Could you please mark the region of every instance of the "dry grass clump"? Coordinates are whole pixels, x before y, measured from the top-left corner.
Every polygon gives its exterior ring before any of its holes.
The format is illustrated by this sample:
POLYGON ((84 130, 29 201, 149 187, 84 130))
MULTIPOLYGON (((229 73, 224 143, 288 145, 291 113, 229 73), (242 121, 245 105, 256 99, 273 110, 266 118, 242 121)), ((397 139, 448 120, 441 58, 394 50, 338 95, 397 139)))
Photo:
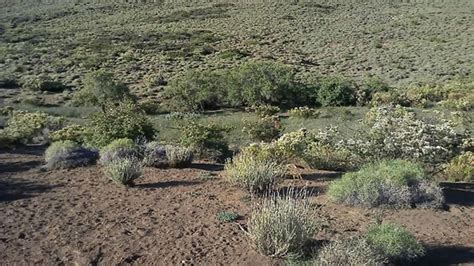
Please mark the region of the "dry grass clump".
POLYGON ((317 229, 310 204, 303 192, 291 191, 285 195, 273 195, 264 199, 256 205, 250 216, 248 223, 248 233, 251 243, 257 251, 265 255, 275 257, 284 257, 295 258, 300 257, 303 253, 303 248, 313 236, 317 229))
POLYGON ((446 166, 444 170, 443 174, 448 180, 453 181, 459 181, 470 182, 474 181, 474 153, 469 151, 468 151, 452 159, 446 166))
POLYGON ((315 265, 383 265, 386 261, 367 241, 365 237, 355 237, 347 239, 343 239, 332 241, 322 247, 314 264, 315 265))
POLYGON ((286 172, 286 166, 282 165, 275 161, 267 158, 261 158, 253 156, 251 153, 242 153, 235 156, 232 160, 228 160, 225 165, 225 171, 227 180, 232 183, 246 189, 252 193, 260 193, 274 188, 274 187, 281 178, 285 176, 286 172))
POLYGON ((168 167, 175 168, 184 168, 188 167, 192 164, 193 158, 193 153, 191 149, 189 148, 171 145, 166 145, 165 148, 166 156, 168 163, 168 167))
POLYGON ((129 186, 133 185, 133 181, 138 178, 142 176, 143 168, 141 161, 134 157, 127 157, 123 158, 116 158, 111 161, 107 162, 104 166, 104 172, 107 177, 116 183, 129 186))

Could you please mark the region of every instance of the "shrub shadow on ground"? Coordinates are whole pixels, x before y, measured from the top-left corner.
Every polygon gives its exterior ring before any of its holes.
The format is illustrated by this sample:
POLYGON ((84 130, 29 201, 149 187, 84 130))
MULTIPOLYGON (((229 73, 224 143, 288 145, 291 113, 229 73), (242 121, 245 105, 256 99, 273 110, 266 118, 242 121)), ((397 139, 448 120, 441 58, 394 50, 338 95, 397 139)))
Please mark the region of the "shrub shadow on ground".
POLYGON ((203 163, 202 163, 193 163, 191 166, 191 168, 196 169, 208 171, 212 172, 216 172, 224 170, 224 165, 222 164, 203 163))
POLYGON ((474 184, 466 183, 440 183, 440 185, 443 189, 444 194, 447 205, 452 204, 464 206, 474 206, 474 184))
POLYGON ((60 185, 48 185, 35 182, 19 179, 14 180, 12 179, 2 178, 0 181, 0 191, 3 191, 0 195, 0 202, 6 202, 13 201, 26 198, 34 197, 35 195, 49 191, 57 187, 60 187, 60 185))
POLYGON ((469 264, 474 263, 474 248, 470 247, 458 246, 429 246, 428 245, 425 257, 419 261, 419 265, 451 265, 467 263, 469 264))
POLYGON ((180 186, 188 186, 200 184, 202 182, 194 181, 166 181, 164 182, 151 183, 135 184, 134 187, 136 188, 155 189, 160 189, 169 187, 180 186))
POLYGON ((345 173, 342 172, 320 172, 316 173, 307 173, 301 174, 301 179, 306 180, 317 181, 315 180, 322 181, 330 181, 340 177, 345 173))
POLYGON ((0 162, 0 173, 14 173, 27 171, 36 168, 42 164, 42 162, 37 160, 33 161, 21 162, 0 162))

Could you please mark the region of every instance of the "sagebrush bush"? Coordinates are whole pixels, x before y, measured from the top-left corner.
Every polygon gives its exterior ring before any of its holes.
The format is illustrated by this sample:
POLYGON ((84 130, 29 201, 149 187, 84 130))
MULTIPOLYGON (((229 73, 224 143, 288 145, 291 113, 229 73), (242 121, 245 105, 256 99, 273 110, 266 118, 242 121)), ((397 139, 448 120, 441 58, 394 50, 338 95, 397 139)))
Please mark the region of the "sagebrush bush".
POLYGON ((403 207, 410 207, 413 205, 423 207, 432 207, 437 208, 441 207, 444 200, 440 188, 427 178, 421 165, 406 161, 400 160, 391 160, 372 163, 364 166, 357 172, 346 173, 341 179, 333 181, 329 186, 327 194, 334 201, 350 205, 357 205, 369 207, 385 206, 398 208, 403 207))
POLYGON ((85 148, 74 142, 66 140, 68 141, 63 141, 53 142, 48 148, 45 152, 45 160, 46 164, 45 166, 47 169, 72 168, 90 165, 95 164, 99 156, 98 151, 91 149, 85 148))
POLYGON ((270 142, 278 138, 281 134, 283 130, 279 117, 273 116, 275 117, 267 117, 261 118, 257 120, 248 120, 244 119, 242 120, 243 126, 242 131, 247 134, 248 134, 251 139, 255 141, 259 141, 270 142))
POLYGON ((68 140, 73 141, 77 143, 83 143, 85 138, 86 130, 87 129, 83 126, 75 124, 73 124, 64 127, 60 129, 49 133, 49 137, 53 142, 58 141, 64 141, 68 140))
POLYGON ((318 229, 310 203, 304 195, 290 191, 287 195, 274 195, 264 199, 253 208, 248 223, 248 233, 251 243, 257 251, 265 255, 275 257, 281 257, 296 258, 303 255, 303 248, 312 238, 318 229))
POLYGON ((318 102, 323 106, 348 106, 356 104, 356 90, 355 86, 351 81, 338 77, 328 77, 322 79, 318 93, 318 102))
POLYGON ((144 149, 144 155, 143 162, 145 166, 160 168, 164 168, 168 167, 168 160, 166 154, 166 149, 165 145, 160 143, 156 141, 151 141, 153 142, 146 143, 144 149))
POLYGON ((395 262, 413 260, 422 257, 425 252, 423 247, 412 234, 402 227, 394 224, 386 223, 385 223, 371 227, 367 233, 367 241, 372 246, 383 256, 388 259, 395 262))
POLYGON ((95 113, 90 116, 87 131, 90 134, 86 134, 86 142, 92 146, 101 148, 105 146, 114 140, 122 138, 135 139, 143 138, 147 139, 151 139, 154 137, 155 131, 151 123, 145 113, 140 109, 138 105, 131 101, 127 100, 119 103, 118 105, 111 103, 105 104, 102 112, 95 113))
POLYGON ((314 265, 382 265, 386 263, 385 258, 378 253, 367 241, 364 237, 354 237, 352 238, 332 241, 324 246, 318 251, 317 258, 313 264, 314 265))
POLYGON ((132 157, 141 158, 140 146, 136 144, 133 140, 125 138, 120 139, 116 139, 100 150, 100 161, 103 165, 118 158, 130 158, 132 157))
POLYGON ((3 132, 4 135, 14 142, 29 143, 45 143, 49 141, 48 136, 49 132, 57 130, 62 127, 64 120, 62 117, 51 116, 41 112, 33 112, 33 113, 25 111, 16 110, 11 112, 3 132))
POLYGON ((232 160, 228 160, 225 165, 225 175, 227 180, 231 183, 239 186, 247 190, 252 193, 261 193, 273 189, 278 182, 286 175, 286 166, 267 158, 255 157, 252 152, 244 152, 235 156, 232 160))
POLYGON ((228 145, 227 141, 225 140, 224 133, 228 132, 230 128, 215 124, 201 124, 195 121, 188 121, 178 126, 181 131, 181 144, 185 147, 191 148, 199 158, 212 160, 220 162, 225 161, 225 159, 231 156, 231 152, 228 145))
POLYGON ((193 158, 193 153, 191 149, 189 148, 182 147, 173 145, 167 145, 165 146, 166 158, 168 163, 168 167, 175 168, 184 168, 188 167, 192 164, 193 158))
POLYGON ((122 101, 126 99, 135 99, 135 96, 132 95, 126 85, 115 80, 113 74, 105 71, 106 70, 100 70, 90 73, 85 76, 83 88, 75 93, 72 100, 74 105, 95 106, 100 106, 113 101, 122 101))
POLYGON ((130 186, 134 184, 134 180, 142 176, 143 169, 142 162, 138 159, 134 157, 126 157, 124 158, 115 158, 114 160, 107 162, 104 166, 104 172, 107 177, 113 181, 119 184, 130 186))
POLYGON ((371 78, 365 79, 363 83, 357 88, 356 95, 356 99, 357 105, 362 106, 369 105, 372 101, 374 94, 382 92, 386 92, 392 89, 388 86, 389 85, 380 79, 375 77, 371 78))
POLYGON ((469 151, 468 151, 452 159, 445 167, 443 174, 448 180, 453 181, 474 182, 474 153, 469 151))

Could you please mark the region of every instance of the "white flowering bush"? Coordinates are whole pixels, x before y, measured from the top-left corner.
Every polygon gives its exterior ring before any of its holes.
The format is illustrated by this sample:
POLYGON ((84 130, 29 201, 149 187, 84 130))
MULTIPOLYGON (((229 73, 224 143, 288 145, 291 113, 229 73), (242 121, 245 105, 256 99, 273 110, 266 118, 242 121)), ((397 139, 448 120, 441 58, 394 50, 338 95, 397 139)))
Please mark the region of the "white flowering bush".
POLYGON ((415 114, 402 107, 379 107, 372 108, 365 118, 364 122, 367 127, 361 135, 357 138, 344 141, 344 145, 349 149, 357 153, 362 157, 368 160, 377 159, 394 159, 399 158, 431 164, 439 164, 447 161, 458 153, 461 147, 463 137, 456 132, 453 124, 448 121, 442 121, 439 123, 428 123, 415 117, 415 114))

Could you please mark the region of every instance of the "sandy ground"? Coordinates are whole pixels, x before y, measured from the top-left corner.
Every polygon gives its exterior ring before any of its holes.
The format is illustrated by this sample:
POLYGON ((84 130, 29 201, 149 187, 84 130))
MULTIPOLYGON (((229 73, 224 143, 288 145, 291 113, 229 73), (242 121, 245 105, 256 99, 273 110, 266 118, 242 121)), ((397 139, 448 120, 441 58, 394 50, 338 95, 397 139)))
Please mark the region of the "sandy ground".
MULTIPOLYGON (((47 172, 40 171, 43 148, 21 148, 14 151, 0 151, 0 264, 72 264, 85 265, 94 264, 109 265, 113 264, 208 265, 282 265, 282 260, 268 258, 255 252, 248 243, 246 236, 237 223, 222 223, 216 219, 216 214, 223 210, 234 211, 241 215, 238 222, 244 228, 252 202, 246 193, 227 184, 221 177, 222 165, 194 164, 191 169, 172 170, 146 169, 144 178, 137 180, 135 187, 127 188, 116 185, 103 176, 99 167, 93 167, 47 172)), ((328 202, 324 194, 328 181, 338 177, 338 173, 314 172, 303 173, 302 179, 286 180, 281 186, 280 190, 293 186, 308 188, 311 192, 311 199, 317 209, 317 218, 325 228, 315 236, 315 240, 322 241, 362 233, 377 219, 396 222, 407 227, 427 248, 427 256, 417 264, 431 265, 452 264, 474 264, 474 187, 450 185, 445 190, 448 204, 444 210, 426 210, 422 209, 392 210, 352 208, 328 202)))

